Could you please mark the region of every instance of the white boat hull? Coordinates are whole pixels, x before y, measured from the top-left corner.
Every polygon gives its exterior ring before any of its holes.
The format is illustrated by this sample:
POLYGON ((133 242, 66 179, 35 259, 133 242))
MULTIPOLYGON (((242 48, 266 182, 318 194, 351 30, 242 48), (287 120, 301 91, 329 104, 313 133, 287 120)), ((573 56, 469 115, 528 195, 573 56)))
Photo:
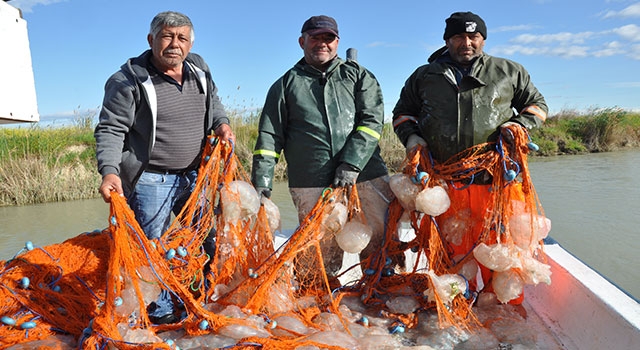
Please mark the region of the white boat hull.
POLYGON ((544 246, 552 273, 552 283, 525 287, 525 302, 541 319, 565 349, 640 349, 640 304, 616 286, 557 244, 549 244, 544 246))
MULTIPOLYGON (((552 284, 548 285, 543 283, 525 286, 525 300, 523 305, 528 313, 527 322, 533 328, 545 327, 547 332, 539 337, 537 346, 542 349, 565 349, 569 350, 600 349, 640 349, 640 303, 571 254, 558 244, 544 244, 551 271, 552 284)), ((343 268, 357 263, 357 254, 345 254, 343 268)), ((285 243, 288 234, 277 233, 275 242, 277 247, 285 243)))

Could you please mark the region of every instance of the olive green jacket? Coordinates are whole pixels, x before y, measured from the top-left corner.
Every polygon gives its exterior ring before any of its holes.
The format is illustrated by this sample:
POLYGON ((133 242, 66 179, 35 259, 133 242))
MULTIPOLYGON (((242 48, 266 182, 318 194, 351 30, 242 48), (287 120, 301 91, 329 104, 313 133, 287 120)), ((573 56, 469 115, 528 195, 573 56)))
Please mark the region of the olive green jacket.
POLYGON ((354 61, 335 58, 324 73, 309 65, 302 59, 273 84, 268 93, 259 121, 259 133, 253 156, 252 179, 254 186, 272 188, 274 168, 282 151, 287 162, 289 187, 328 187, 333 181, 337 166, 344 162, 361 171, 357 182, 370 180, 388 174, 386 166, 380 155, 378 144, 384 121, 383 99, 380 86, 373 74, 354 61))
POLYGON ((546 118, 547 106, 543 97, 531 81, 528 73, 523 66, 510 60, 494 57, 483 53, 473 64, 469 74, 461 78, 458 84, 448 53, 443 48, 432 55, 428 64, 418 67, 407 80, 401 91, 400 97, 393 111, 394 131, 405 146, 410 135, 415 133, 424 138, 432 155, 436 161, 443 162, 459 152, 478 144, 496 140, 499 126, 509 121, 518 123, 529 129, 540 126, 546 118))

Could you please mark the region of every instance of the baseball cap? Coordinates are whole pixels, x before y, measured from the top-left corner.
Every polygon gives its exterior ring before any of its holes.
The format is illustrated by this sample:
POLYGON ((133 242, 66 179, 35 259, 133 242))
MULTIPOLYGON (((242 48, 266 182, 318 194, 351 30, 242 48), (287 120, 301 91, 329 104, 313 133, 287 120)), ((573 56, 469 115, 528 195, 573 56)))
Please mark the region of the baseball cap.
POLYGON ((331 17, 323 15, 318 16, 313 16, 306 20, 302 26, 301 33, 306 33, 310 35, 316 35, 324 33, 330 33, 335 35, 339 38, 338 31, 338 27, 336 21, 331 17))

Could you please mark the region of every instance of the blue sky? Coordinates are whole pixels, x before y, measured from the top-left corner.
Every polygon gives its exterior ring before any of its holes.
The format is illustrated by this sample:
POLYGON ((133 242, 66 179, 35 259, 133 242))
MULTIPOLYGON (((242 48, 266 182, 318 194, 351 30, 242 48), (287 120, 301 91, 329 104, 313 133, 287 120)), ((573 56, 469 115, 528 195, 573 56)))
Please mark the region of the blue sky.
POLYGON ((193 51, 202 55, 210 65, 223 102, 229 109, 244 110, 260 108, 270 85, 303 56, 297 41, 303 21, 313 15, 326 14, 336 18, 340 31, 339 55, 345 58, 347 48, 357 48, 359 62, 374 73, 382 86, 387 117, 391 112, 406 78, 443 44, 444 21, 454 11, 473 11, 484 19, 489 30, 485 50, 489 54, 508 58, 523 64, 528 70, 534 83, 546 98, 551 114, 566 110, 587 111, 591 109, 617 107, 640 112, 640 0, 592 0, 588 1, 532 0, 478 1, 406 0, 384 1, 371 0, 331 2, 272 1, 66 0, 13 0, 8 3, 21 9, 27 22, 41 122, 98 108, 102 101, 104 81, 128 58, 136 56, 148 47, 146 39, 151 19, 159 11, 172 10, 183 12, 193 20, 196 36, 193 51))

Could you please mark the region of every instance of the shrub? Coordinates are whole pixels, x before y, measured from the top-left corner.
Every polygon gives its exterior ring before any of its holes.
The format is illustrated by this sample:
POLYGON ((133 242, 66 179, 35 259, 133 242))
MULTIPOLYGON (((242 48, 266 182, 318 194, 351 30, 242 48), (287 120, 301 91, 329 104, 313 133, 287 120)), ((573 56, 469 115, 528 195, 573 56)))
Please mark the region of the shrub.
MULTIPOLYGON (((77 118, 73 126, 54 128, 41 128, 36 125, 28 128, 0 128, 0 205, 18 205, 44 202, 97 197, 100 178, 95 165, 95 142, 93 131, 96 110, 76 114, 77 118)), ((574 111, 563 111, 549 118, 543 127, 530 132, 532 140, 540 147, 540 151, 530 155, 545 156, 591 152, 610 151, 625 147, 640 147, 640 114, 614 108, 591 111, 583 115, 574 111)), ((250 173, 253 149, 257 138, 259 110, 230 110, 229 114, 232 127, 237 138, 234 150, 243 168, 250 173)), ((391 124, 386 123, 383 129, 380 141, 381 154, 391 173, 401 172, 406 152, 393 131, 391 124)), ((286 181, 286 161, 283 155, 275 169, 274 181, 286 181)))

